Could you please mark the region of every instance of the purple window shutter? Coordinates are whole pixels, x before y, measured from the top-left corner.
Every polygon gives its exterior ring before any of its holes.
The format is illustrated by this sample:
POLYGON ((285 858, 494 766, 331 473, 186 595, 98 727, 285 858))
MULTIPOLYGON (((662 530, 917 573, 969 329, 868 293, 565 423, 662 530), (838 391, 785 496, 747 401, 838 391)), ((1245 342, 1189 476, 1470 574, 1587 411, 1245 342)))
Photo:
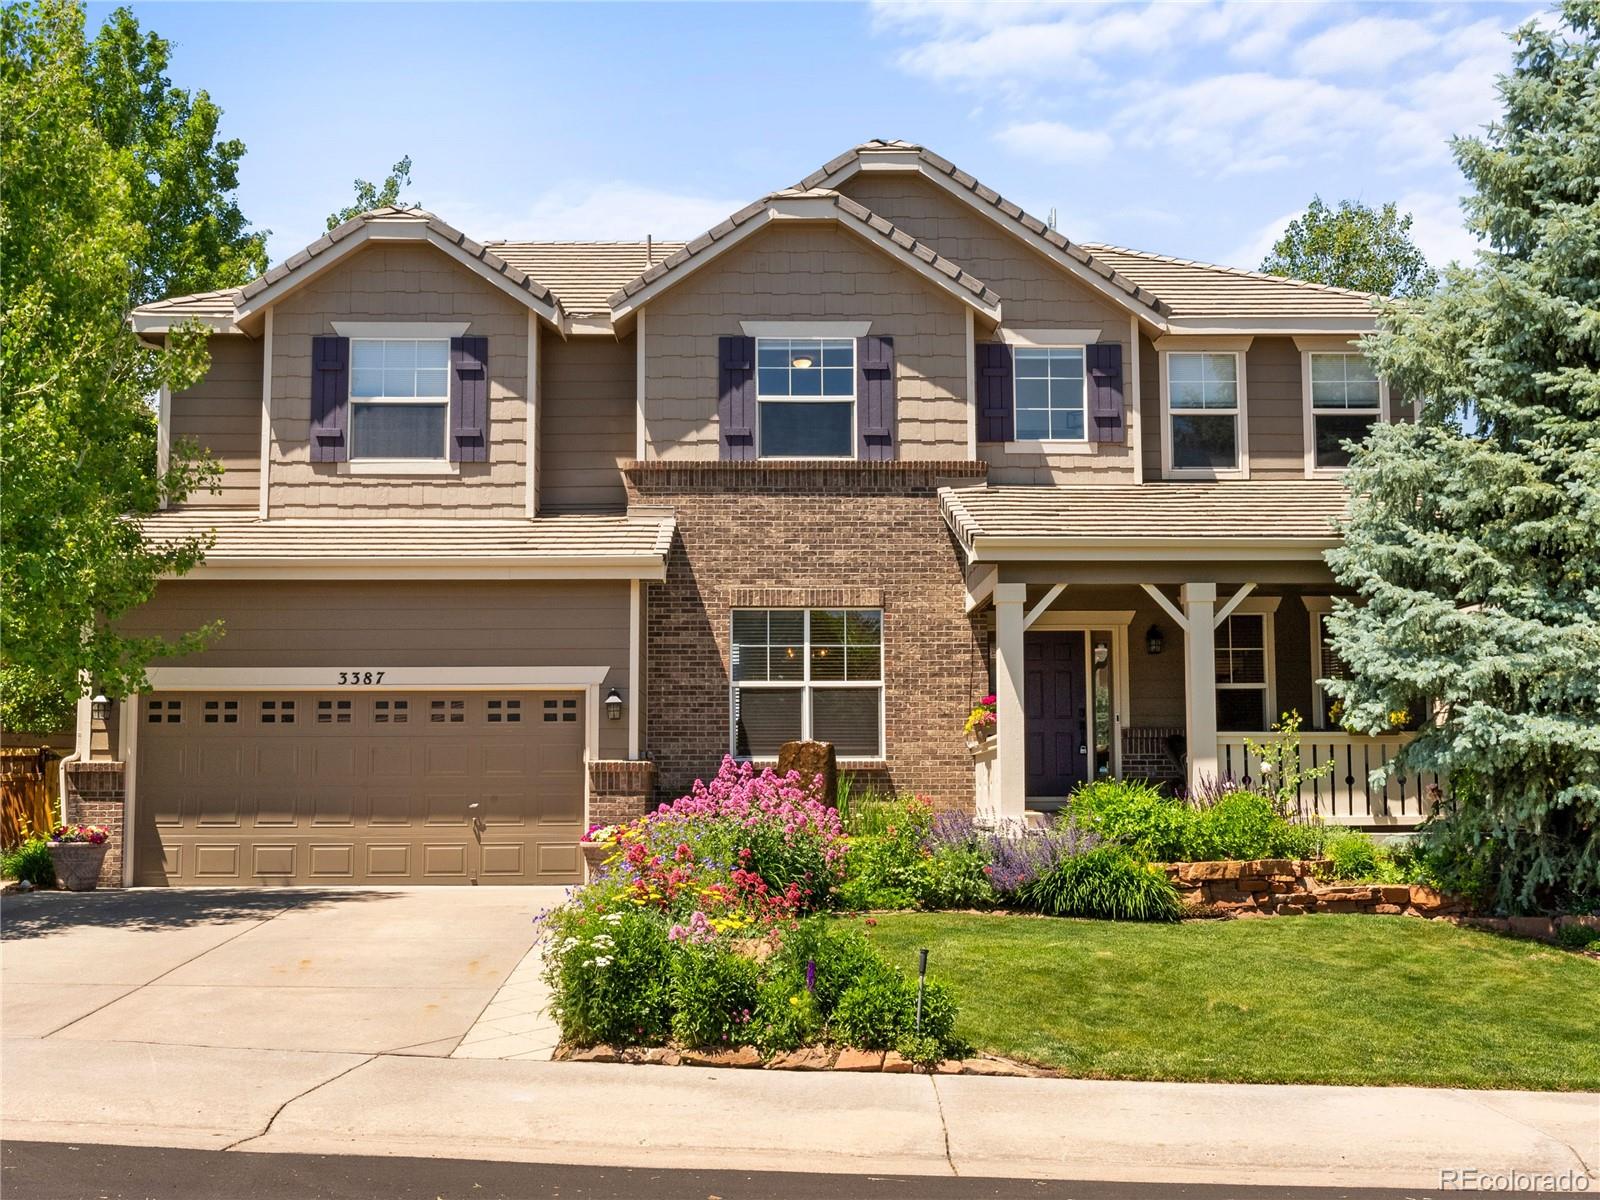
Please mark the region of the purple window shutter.
POLYGON ((1097 343, 1086 349, 1089 401, 1088 441, 1115 443, 1125 441, 1122 348, 1121 343, 1097 343))
POLYGON ((983 442, 1004 442, 1014 440, 1013 379, 1013 360, 1010 346, 1003 343, 977 343, 976 348, 978 423, 978 441, 983 442))
POLYGON ((450 424, 449 461, 466 462, 487 462, 487 365, 488 353, 487 338, 480 336, 452 337, 450 347, 450 424))
POLYGON ((348 460, 349 339, 337 336, 314 336, 312 340, 312 393, 310 435, 310 457, 312 462, 339 462, 348 460))
POLYGON ((754 337, 724 336, 719 339, 719 402, 718 407, 720 459, 741 461, 754 460, 756 456, 754 423, 757 415, 755 362, 756 346, 754 337))
POLYGON ((862 461, 892 461, 895 457, 895 434, 897 417, 894 338, 868 335, 857 340, 857 400, 858 458, 862 461))

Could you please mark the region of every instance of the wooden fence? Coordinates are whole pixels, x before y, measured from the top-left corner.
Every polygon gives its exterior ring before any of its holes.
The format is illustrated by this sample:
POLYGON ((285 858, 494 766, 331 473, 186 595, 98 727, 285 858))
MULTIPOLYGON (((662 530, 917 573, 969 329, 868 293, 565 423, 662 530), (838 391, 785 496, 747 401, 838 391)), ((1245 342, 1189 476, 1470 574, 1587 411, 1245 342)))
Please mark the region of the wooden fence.
POLYGON ((57 754, 37 749, 0 748, 0 846, 8 849, 22 842, 33 832, 47 833, 55 826, 59 809, 57 754))

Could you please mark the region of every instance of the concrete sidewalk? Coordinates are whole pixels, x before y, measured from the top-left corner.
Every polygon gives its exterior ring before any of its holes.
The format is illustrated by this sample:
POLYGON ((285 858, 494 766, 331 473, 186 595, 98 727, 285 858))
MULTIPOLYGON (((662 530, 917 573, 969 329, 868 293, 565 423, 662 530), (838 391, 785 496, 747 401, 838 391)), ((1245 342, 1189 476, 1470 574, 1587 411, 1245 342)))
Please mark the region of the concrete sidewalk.
POLYGON ((1149 1181, 1439 1188, 1443 1169, 1600 1185, 1600 1096, 1439 1090, 1165 1084, 943 1076, 737 1071, 547 1062, 553 1038, 531 945, 531 914, 560 897, 557 889, 146 890, 8 899, 0 948, 0 1138, 284 1153, 389 1155, 622 1166, 1149 1181))
POLYGON ((1035 1079, 780 1073, 377 1054, 299 1053, 108 1042, 70 1047, 33 1039, 6 1039, 0 1136, 11 1139, 332 1154, 382 1154, 575 1164, 1193 1182, 1439 1188, 1441 1170, 1566 1178, 1568 1188, 1600 1187, 1600 1096, 1444 1090, 1161 1084, 1035 1079))

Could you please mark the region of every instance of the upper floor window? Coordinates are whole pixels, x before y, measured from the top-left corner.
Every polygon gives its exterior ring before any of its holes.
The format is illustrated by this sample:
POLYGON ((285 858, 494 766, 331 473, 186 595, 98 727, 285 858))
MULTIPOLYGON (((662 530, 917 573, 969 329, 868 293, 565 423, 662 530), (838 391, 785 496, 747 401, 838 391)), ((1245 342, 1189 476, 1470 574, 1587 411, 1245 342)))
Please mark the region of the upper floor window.
POLYGON ((1019 347, 1014 351, 1015 438, 1020 441, 1080 441, 1086 438, 1086 378, 1083 347, 1019 347))
POLYGON ((1308 352, 1308 464, 1312 470, 1340 469, 1348 466, 1351 456, 1342 443, 1362 441, 1382 414, 1382 387, 1368 359, 1358 352, 1308 352))
POLYGON ((855 458, 856 344, 852 338, 812 338, 762 337, 757 339, 758 456, 765 458, 855 458))
POLYGON ((446 459, 449 398, 449 339, 352 338, 351 345, 350 396, 350 459, 446 459))
POLYGON ((883 755, 882 611, 874 609, 771 609, 732 612, 732 750, 740 757, 775 758, 786 741, 808 739, 832 742, 840 756, 877 758, 883 755))
POLYGON ((1165 355, 1169 427, 1170 467, 1175 471, 1214 472, 1240 469, 1241 382, 1241 355, 1231 352, 1170 352, 1165 355))

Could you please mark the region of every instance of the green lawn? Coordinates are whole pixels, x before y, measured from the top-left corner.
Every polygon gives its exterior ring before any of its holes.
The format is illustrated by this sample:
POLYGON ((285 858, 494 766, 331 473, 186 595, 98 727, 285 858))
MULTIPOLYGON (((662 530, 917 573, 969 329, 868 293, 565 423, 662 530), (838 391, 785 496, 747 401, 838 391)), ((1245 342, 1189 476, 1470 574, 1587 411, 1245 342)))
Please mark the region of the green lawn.
POLYGON ((1095 1078, 1348 1084, 1408 1084, 1488 1088, 1600 1090, 1600 962, 1548 947, 1418 919, 1331 915, 1159 925, 978 914, 882 915, 867 933, 892 960, 915 972, 917 947, 930 949, 929 978, 953 987, 960 1006, 959 1033, 979 1049, 1095 1078))

